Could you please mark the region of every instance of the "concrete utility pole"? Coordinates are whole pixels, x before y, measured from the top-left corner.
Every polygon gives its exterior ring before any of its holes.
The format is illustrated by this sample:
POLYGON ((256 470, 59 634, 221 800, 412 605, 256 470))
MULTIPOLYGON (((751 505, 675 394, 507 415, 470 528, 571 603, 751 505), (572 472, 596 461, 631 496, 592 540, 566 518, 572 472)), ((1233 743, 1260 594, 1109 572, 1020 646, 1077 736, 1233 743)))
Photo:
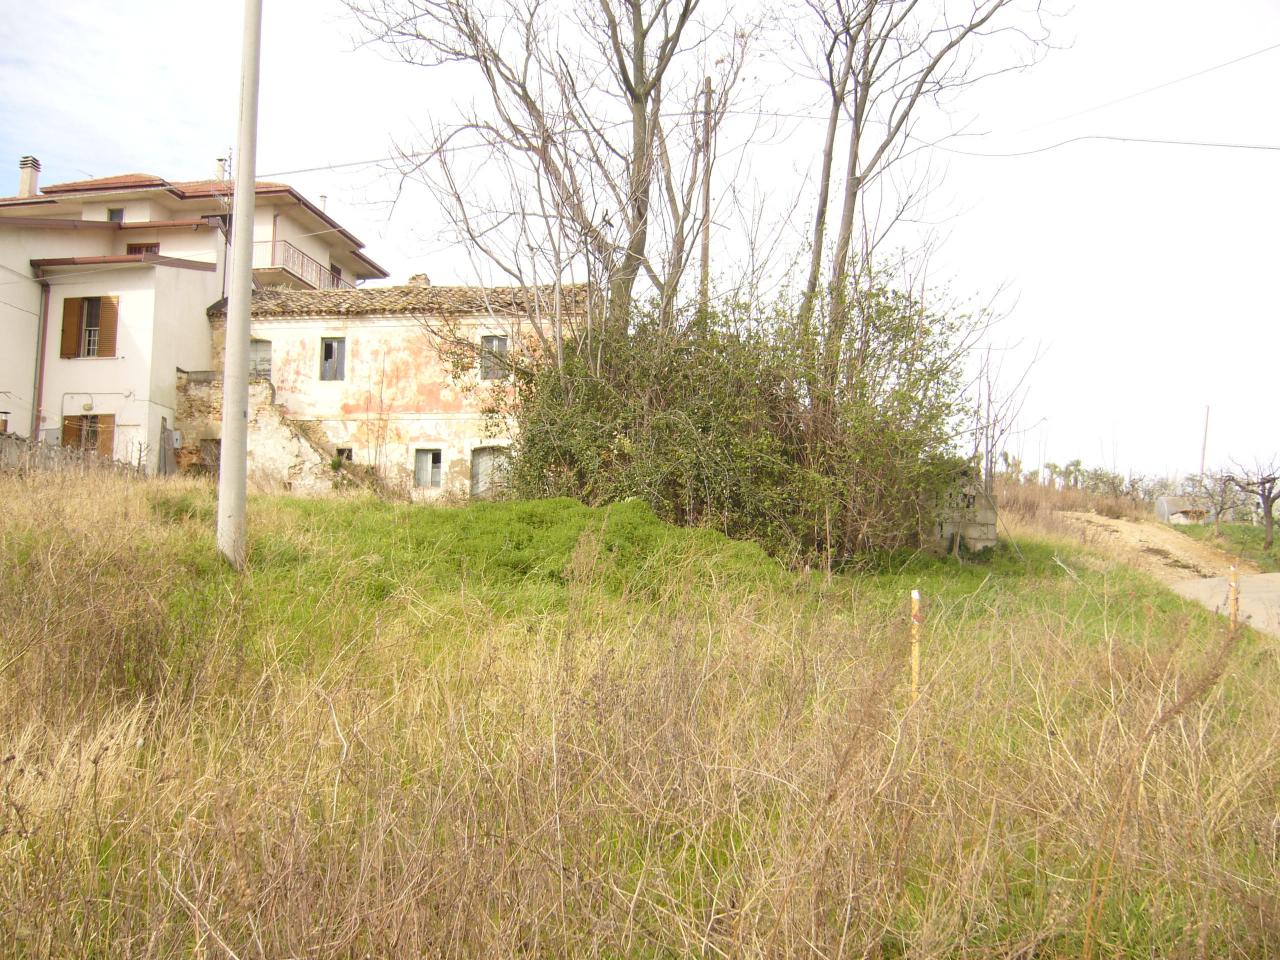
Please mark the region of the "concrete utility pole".
POLYGON ((703 151, 703 168, 702 197, 703 215, 701 248, 700 309, 705 317, 709 310, 709 300, 711 187, 710 180, 711 169, 712 95, 711 77, 704 77, 703 151))
POLYGON ((242 48, 239 143, 235 159, 236 164, 232 211, 231 279, 228 294, 224 378, 224 390, 218 497, 217 537, 218 548, 235 570, 243 570, 246 557, 246 523, 245 519, 250 305, 256 189, 256 142, 262 8, 260 0, 245 0, 242 48))

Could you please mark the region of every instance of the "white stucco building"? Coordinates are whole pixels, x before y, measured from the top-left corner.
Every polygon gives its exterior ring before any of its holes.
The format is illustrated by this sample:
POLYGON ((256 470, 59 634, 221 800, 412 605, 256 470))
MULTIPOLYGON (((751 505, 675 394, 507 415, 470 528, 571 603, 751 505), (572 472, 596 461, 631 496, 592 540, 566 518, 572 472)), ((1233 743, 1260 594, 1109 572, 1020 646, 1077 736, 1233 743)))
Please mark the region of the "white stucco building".
MULTIPOLYGON (((40 162, 25 156, 20 163, 18 192, 0 202, 0 429, 39 439, 91 447, 108 456, 145 465, 151 471, 166 468, 167 436, 177 417, 179 371, 210 370, 215 355, 207 310, 224 296, 232 183, 221 176, 205 181, 169 181, 150 174, 131 174, 39 187, 40 162)), ((258 285, 306 290, 348 290, 361 280, 387 277, 387 273, 363 253, 363 244, 287 184, 258 182, 254 227, 254 277, 258 285)))

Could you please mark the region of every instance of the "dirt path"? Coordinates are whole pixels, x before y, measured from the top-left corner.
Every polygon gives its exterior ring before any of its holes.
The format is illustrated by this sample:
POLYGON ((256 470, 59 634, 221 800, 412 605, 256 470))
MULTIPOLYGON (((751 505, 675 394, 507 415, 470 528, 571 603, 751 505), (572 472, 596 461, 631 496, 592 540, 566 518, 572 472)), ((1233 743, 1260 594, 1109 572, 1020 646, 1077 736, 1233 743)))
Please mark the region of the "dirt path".
POLYGON ((1260 574, 1251 562, 1236 559, 1217 547, 1191 538, 1161 523, 1108 518, 1092 514, 1065 512, 1061 516, 1082 531, 1084 537, 1133 565, 1150 573, 1170 586, 1175 592, 1218 612, 1225 612, 1228 587, 1227 576, 1233 563, 1237 565, 1239 576, 1241 618, 1257 629, 1280 637, 1280 573, 1260 574))
POLYGON ((1210 544, 1195 540, 1162 523, 1109 518, 1089 513, 1063 512, 1061 517, 1082 530, 1086 538, 1120 555, 1127 561, 1170 585, 1197 578, 1225 577, 1234 562, 1242 575, 1258 573, 1257 568, 1247 561, 1237 561, 1224 551, 1210 544))

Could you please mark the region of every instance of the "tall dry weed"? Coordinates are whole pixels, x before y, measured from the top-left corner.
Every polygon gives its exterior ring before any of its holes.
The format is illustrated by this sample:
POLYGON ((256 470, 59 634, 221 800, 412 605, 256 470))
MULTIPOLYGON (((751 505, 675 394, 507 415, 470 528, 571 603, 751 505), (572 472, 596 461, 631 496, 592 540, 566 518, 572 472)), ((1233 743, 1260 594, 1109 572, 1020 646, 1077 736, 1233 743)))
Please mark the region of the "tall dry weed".
MULTIPOLYGON (((660 583, 618 596, 606 589, 599 540, 585 534, 565 572, 565 609, 557 614, 495 619, 478 599, 399 594, 392 613, 300 662, 288 636, 267 636, 231 602, 213 620, 180 620, 165 588, 180 532, 155 520, 140 486, 123 484, 82 497, 74 488, 29 488, 3 524, 6 625, 0 711, 0 955, 134 957, 1077 957, 1088 943, 1096 956, 1264 956, 1280 948, 1276 804, 1280 751, 1276 653, 1248 638, 1224 660, 1206 615, 1132 607, 1108 576, 1003 582, 994 576, 930 605, 922 696, 913 708, 905 697, 906 625, 896 583, 877 580, 796 581, 793 591, 705 590, 676 560, 660 583), (166 657, 195 643, 210 648, 177 684, 166 657), (86 598, 66 594, 75 581, 91 584, 86 598)), ((272 535, 320 550, 315 535, 261 514, 272 535)))

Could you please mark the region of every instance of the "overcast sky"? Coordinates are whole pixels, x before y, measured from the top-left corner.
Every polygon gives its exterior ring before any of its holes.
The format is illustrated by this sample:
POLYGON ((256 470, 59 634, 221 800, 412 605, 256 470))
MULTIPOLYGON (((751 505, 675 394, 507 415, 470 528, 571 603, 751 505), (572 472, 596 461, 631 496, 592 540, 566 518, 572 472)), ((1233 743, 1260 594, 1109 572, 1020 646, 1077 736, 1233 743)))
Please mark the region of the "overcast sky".
MULTIPOLYGON (((1280 1, 1227 0, 1211 8, 1190 0, 1081 0, 1053 25, 1056 50, 1030 71, 992 80, 964 99, 961 120, 972 134, 933 152, 937 181, 929 212, 942 241, 929 272, 958 295, 997 300, 1009 313, 995 336, 1011 350, 1007 369, 1017 369, 1038 352, 1015 449, 1029 463, 1070 460, 1147 473, 1192 472, 1198 465, 1205 405, 1211 406, 1209 463, 1280 453, 1275 412, 1280 341, 1274 292, 1280 218, 1280 152, 1092 140, 1053 147, 1070 138, 1096 135, 1280 146, 1280 113, 1273 105, 1280 48, 1115 105, 1106 103, 1280 43, 1280 1)), ((132 0, 108 8, 83 0, 0 5, 0 194, 16 193, 18 157, 39 156, 44 183, 138 171, 175 179, 206 178, 234 141, 241 5, 132 0)), ((337 0, 265 0, 258 176, 289 181, 353 230, 397 281, 424 271, 437 283, 473 281, 466 256, 445 240, 428 203, 411 188, 393 205, 397 181, 383 163, 307 173, 291 171, 386 157, 449 98, 440 77, 356 45, 357 30, 337 0)), ((802 171, 818 144, 798 135, 790 157, 772 160, 791 173, 802 171)))

